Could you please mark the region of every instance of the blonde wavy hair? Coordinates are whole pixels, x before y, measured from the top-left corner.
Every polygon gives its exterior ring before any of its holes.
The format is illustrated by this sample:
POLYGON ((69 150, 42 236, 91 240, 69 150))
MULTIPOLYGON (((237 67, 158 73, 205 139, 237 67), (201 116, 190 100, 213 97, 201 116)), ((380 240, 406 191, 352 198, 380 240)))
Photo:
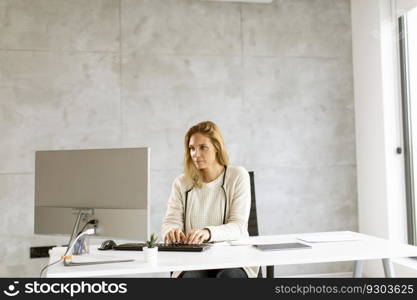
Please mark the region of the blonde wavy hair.
POLYGON ((184 163, 183 161, 185 179, 191 187, 201 187, 203 182, 202 174, 196 167, 191 157, 189 147, 189 142, 192 135, 198 133, 202 134, 210 138, 211 142, 214 146, 217 151, 216 156, 217 161, 220 165, 227 166, 229 162, 228 156, 225 148, 224 141, 219 129, 216 124, 210 121, 203 121, 191 127, 187 132, 184 139, 184 163))

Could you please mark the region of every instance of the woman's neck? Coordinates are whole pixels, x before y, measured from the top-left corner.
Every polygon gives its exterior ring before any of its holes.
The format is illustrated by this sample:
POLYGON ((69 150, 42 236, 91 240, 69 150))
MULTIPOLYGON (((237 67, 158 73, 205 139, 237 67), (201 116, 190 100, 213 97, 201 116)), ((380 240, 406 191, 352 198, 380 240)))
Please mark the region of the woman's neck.
POLYGON ((218 164, 210 168, 206 168, 201 170, 202 175, 203 177, 203 181, 206 183, 210 182, 216 179, 224 170, 224 166, 218 164))

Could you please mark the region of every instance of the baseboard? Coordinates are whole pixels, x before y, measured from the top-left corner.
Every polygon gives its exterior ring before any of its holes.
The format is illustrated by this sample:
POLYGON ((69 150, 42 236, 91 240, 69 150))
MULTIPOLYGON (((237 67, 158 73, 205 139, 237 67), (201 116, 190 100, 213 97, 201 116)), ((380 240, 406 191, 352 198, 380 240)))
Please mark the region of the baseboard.
POLYGON ((302 274, 287 276, 276 276, 279 278, 352 278, 353 276, 352 272, 340 272, 336 273, 330 273, 310 274, 302 274))

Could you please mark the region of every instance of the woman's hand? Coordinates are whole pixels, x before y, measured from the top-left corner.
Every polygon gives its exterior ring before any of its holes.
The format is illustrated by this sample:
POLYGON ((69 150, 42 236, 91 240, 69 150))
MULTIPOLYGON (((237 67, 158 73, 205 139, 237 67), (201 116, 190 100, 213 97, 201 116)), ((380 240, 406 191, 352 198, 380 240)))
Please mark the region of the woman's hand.
POLYGON ((186 239, 186 237, 185 235, 180 228, 176 228, 171 230, 166 234, 164 238, 164 242, 165 244, 178 243, 184 243, 186 239))
POLYGON ((185 243, 190 244, 200 244, 206 241, 210 238, 210 232, 206 229, 192 229, 187 235, 185 239, 185 243))

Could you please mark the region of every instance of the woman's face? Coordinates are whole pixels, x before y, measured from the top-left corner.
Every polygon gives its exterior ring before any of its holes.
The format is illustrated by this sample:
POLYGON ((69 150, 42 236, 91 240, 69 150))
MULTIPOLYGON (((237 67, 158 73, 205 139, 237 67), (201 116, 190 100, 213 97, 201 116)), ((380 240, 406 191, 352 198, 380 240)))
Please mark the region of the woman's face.
POLYGON ((203 169, 211 167, 217 164, 216 154, 217 150, 212 143, 209 137, 199 133, 194 133, 190 138, 189 145, 189 149, 190 155, 197 169, 203 169))

